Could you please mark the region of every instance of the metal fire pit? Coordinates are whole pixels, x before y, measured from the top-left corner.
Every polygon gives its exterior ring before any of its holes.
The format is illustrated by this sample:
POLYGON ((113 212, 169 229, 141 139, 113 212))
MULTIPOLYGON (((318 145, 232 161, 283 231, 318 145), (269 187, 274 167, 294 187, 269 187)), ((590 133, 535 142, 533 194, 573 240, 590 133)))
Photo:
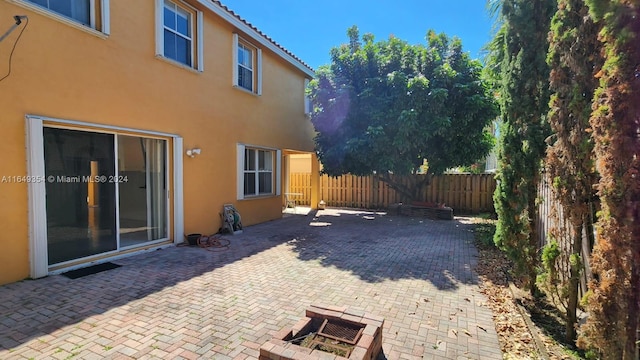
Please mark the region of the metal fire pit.
POLYGON ((306 317, 302 319, 291 329, 283 329, 275 337, 260 348, 260 360, 287 360, 323 358, 330 352, 336 355, 336 359, 374 360, 382 350, 382 329, 384 318, 358 311, 334 306, 311 306, 306 312, 306 317))

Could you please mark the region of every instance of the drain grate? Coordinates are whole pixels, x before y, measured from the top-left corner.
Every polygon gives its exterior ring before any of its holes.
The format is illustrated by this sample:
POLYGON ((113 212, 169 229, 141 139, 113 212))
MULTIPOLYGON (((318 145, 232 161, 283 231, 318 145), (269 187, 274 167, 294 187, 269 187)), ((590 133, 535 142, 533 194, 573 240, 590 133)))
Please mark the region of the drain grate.
POLYGON ((349 344, 355 345, 359 339, 363 331, 364 327, 360 324, 356 324, 342 321, 325 319, 317 334, 349 344))

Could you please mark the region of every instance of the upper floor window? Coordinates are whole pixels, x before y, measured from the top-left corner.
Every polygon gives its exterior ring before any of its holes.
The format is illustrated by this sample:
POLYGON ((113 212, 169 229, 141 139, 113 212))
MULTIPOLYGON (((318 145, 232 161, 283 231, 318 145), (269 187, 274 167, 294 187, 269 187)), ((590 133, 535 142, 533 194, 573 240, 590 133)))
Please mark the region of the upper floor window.
POLYGON ((249 43, 240 38, 237 34, 233 34, 233 52, 234 58, 233 85, 261 96, 261 76, 262 56, 261 49, 257 48, 249 43))
POLYGON ((105 34, 109 34, 109 0, 13 0, 13 2, 28 8, 47 16, 55 18, 70 25, 77 26, 84 29, 89 28, 97 30, 105 34))
POLYGON ((164 1, 164 55, 167 57, 187 65, 191 67, 193 54, 193 40, 192 33, 193 23, 192 14, 177 6, 176 4, 169 1, 164 1))
POLYGON ((250 91, 253 91, 254 79, 254 70, 253 66, 254 60, 254 50, 245 45, 239 42, 238 47, 238 86, 250 91))
POLYGON ((192 68, 202 71, 202 13, 196 9, 181 2, 176 2, 168 0, 156 0, 158 28, 157 31, 157 54, 171 60, 192 68))

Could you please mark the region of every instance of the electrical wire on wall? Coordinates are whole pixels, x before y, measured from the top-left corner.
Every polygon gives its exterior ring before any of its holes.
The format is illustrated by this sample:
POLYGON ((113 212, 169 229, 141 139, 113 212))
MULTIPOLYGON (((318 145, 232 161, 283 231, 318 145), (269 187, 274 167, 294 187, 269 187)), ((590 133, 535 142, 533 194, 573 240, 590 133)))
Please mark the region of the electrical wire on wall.
POLYGON ((29 20, 27 16, 23 15, 22 16, 16 15, 15 17, 14 15, 15 23, 0 39, 0 42, 10 34, 15 28, 21 24, 23 19, 26 20, 25 23, 13 44, 9 57, 8 70, 7 74, 1 78, 0 77, 0 82, 4 80, 10 76, 12 67, 12 58, 17 45, 23 33, 28 26, 29 20))

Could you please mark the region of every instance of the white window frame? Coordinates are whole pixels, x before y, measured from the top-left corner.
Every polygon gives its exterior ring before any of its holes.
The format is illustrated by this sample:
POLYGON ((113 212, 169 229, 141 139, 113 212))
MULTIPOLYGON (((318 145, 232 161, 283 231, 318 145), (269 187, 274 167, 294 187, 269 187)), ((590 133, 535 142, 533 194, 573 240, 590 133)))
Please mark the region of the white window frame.
MULTIPOLYGON (((167 138, 171 138, 173 143, 172 151, 173 169, 173 174, 169 173, 172 177, 173 225, 168 228, 173 237, 173 245, 183 241, 184 231, 183 156, 183 138, 177 135, 116 126, 102 125, 73 120, 58 119, 34 115, 26 115, 27 173, 29 177, 36 179, 45 179, 44 144, 43 128, 46 126, 74 128, 89 131, 136 134, 141 136, 167 138)), ((33 181, 28 184, 29 214, 29 236, 30 278, 38 278, 87 265, 83 262, 77 265, 56 269, 48 264, 47 236, 46 183, 42 181, 33 181)), ((107 261, 145 251, 149 251, 158 247, 145 248, 130 252, 125 251, 103 259, 98 256, 93 262, 107 261)), ((172 246, 170 244, 157 246, 172 246)))
POLYGON ((253 148, 245 148, 245 162, 243 172, 244 177, 248 174, 254 175, 253 188, 256 190, 252 193, 246 193, 246 187, 247 183, 246 178, 243 178, 245 187, 245 189, 243 193, 245 197, 260 196, 271 195, 275 192, 274 187, 275 179, 274 175, 275 165, 275 151, 253 148), (266 175, 271 178, 271 183, 269 187, 265 186, 265 191, 261 191, 261 175, 266 175), (247 159, 246 157, 249 152, 253 155, 253 164, 251 164, 253 169, 246 169, 247 159), (264 169, 260 167, 260 159, 262 154, 269 155, 270 164, 267 164, 267 159, 265 159, 264 169))
POLYGON ((233 65, 232 77, 232 83, 235 88, 252 93, 259 96, 262 95, 262 50, 251 43, 243 39, 235 32, 233 35, 232 47, 233 65), (238 66, 242 66, 246 68, 243 64, 239 64, 238 52, 241 46, 254 52, 255 57, 252 56, 252 69, 248 69, 252 71, 253 80, 252 89, 247 89, 241 86, 238 82, 239 75, 238 66))
MULTIPOLYGON (((165 56, 164 41, 164 32, 166 28, 164 22, 164 14, 165 0, 156 0, 156 56, 169 62, 183 67, 196 70, 200 72, 204 71, 203 60, 203 12, 181 1, 171 0, 166 0, 178 8, 189 13, 191 41, 191 64, 185 64, 181 62, 165 56), (196 15, 194 19, 192 13, 196 15), (195 42, 194 38, 195 33, 195 42)), ((184 38, 182 34, 177 33, 172 29, 169 30, 184 38)))
POLYGON ((238 65, 239 69, 238 78, 238 85, 246 90, 253 92, 255 86, 254 61, 254 50, 247 46, 242 43, 238 43, 238 54, 240 54, 241 50, 244 54, 248 55, 248 59, 247 64, 241 62, 238 58, 238 65), (239 82, 239 78, 241 73, 241 68, 249 72, 251 79, 251 86, 248 88, 239 82))
MULTIPOLYGON (((281 192, 281 183, 282 179, 281 172, 281 162, 282 152, 278 149, 241 144, 237 144, 237 199, 239 200, 255 198, 260 198, 274 196, 280 196, 281 192), (273 185, 272 192, 267 194, 259 194, 259 175, 260 171, 256 163, 256 169, 248 172, 256 172, 256 194, 244 194, 244 176, 246 172, 244 167, 245 161, 245 153, 246 149, 260 151, 268 151, 272 153, 274 158, 274 168, 271 170, 272 174, 273 185)), ((258 156, 256 156, 256 162, 258 162, 258 156)))
POLYGON ((10 2, 39 14, 53 19, 65 24, 103 38, 107 37, 110 33, 110 0, 89 0, 90 12, 90 22, 89 26, 80 22, 77 20, 37 4, 29 0, 7 0, 10 2), (97 30, 97 17, 98 9, 100 9, 101 19, 101 28, 97 30))
MULTIPOLYGON (((187 21, 188 25, 188 34, 183 34, 176 29, 168 27, 164 20, 164 13, 163 16, 163 34, 168 31, 178 37, 188 41, 189 45, 189 58, 188 62, 183 64, 189 66, 193 66, 194 60, 194 25, 194 17, 192 13, 185 9, 180 6, 174 2, 169 0, 164 0, 164 10, 168 9, 167 8, 167 4, 171 5, 170 11, 173 13, 176 18, 182 15, 186 16, 187 21)), ((176 26, 178 22, 175 18, 176 26)), ((166 51, 166 47, 164 47, 163 51, 166 51)), ((172 59, 179 62, 182 62, 178 60, 172 59)))

